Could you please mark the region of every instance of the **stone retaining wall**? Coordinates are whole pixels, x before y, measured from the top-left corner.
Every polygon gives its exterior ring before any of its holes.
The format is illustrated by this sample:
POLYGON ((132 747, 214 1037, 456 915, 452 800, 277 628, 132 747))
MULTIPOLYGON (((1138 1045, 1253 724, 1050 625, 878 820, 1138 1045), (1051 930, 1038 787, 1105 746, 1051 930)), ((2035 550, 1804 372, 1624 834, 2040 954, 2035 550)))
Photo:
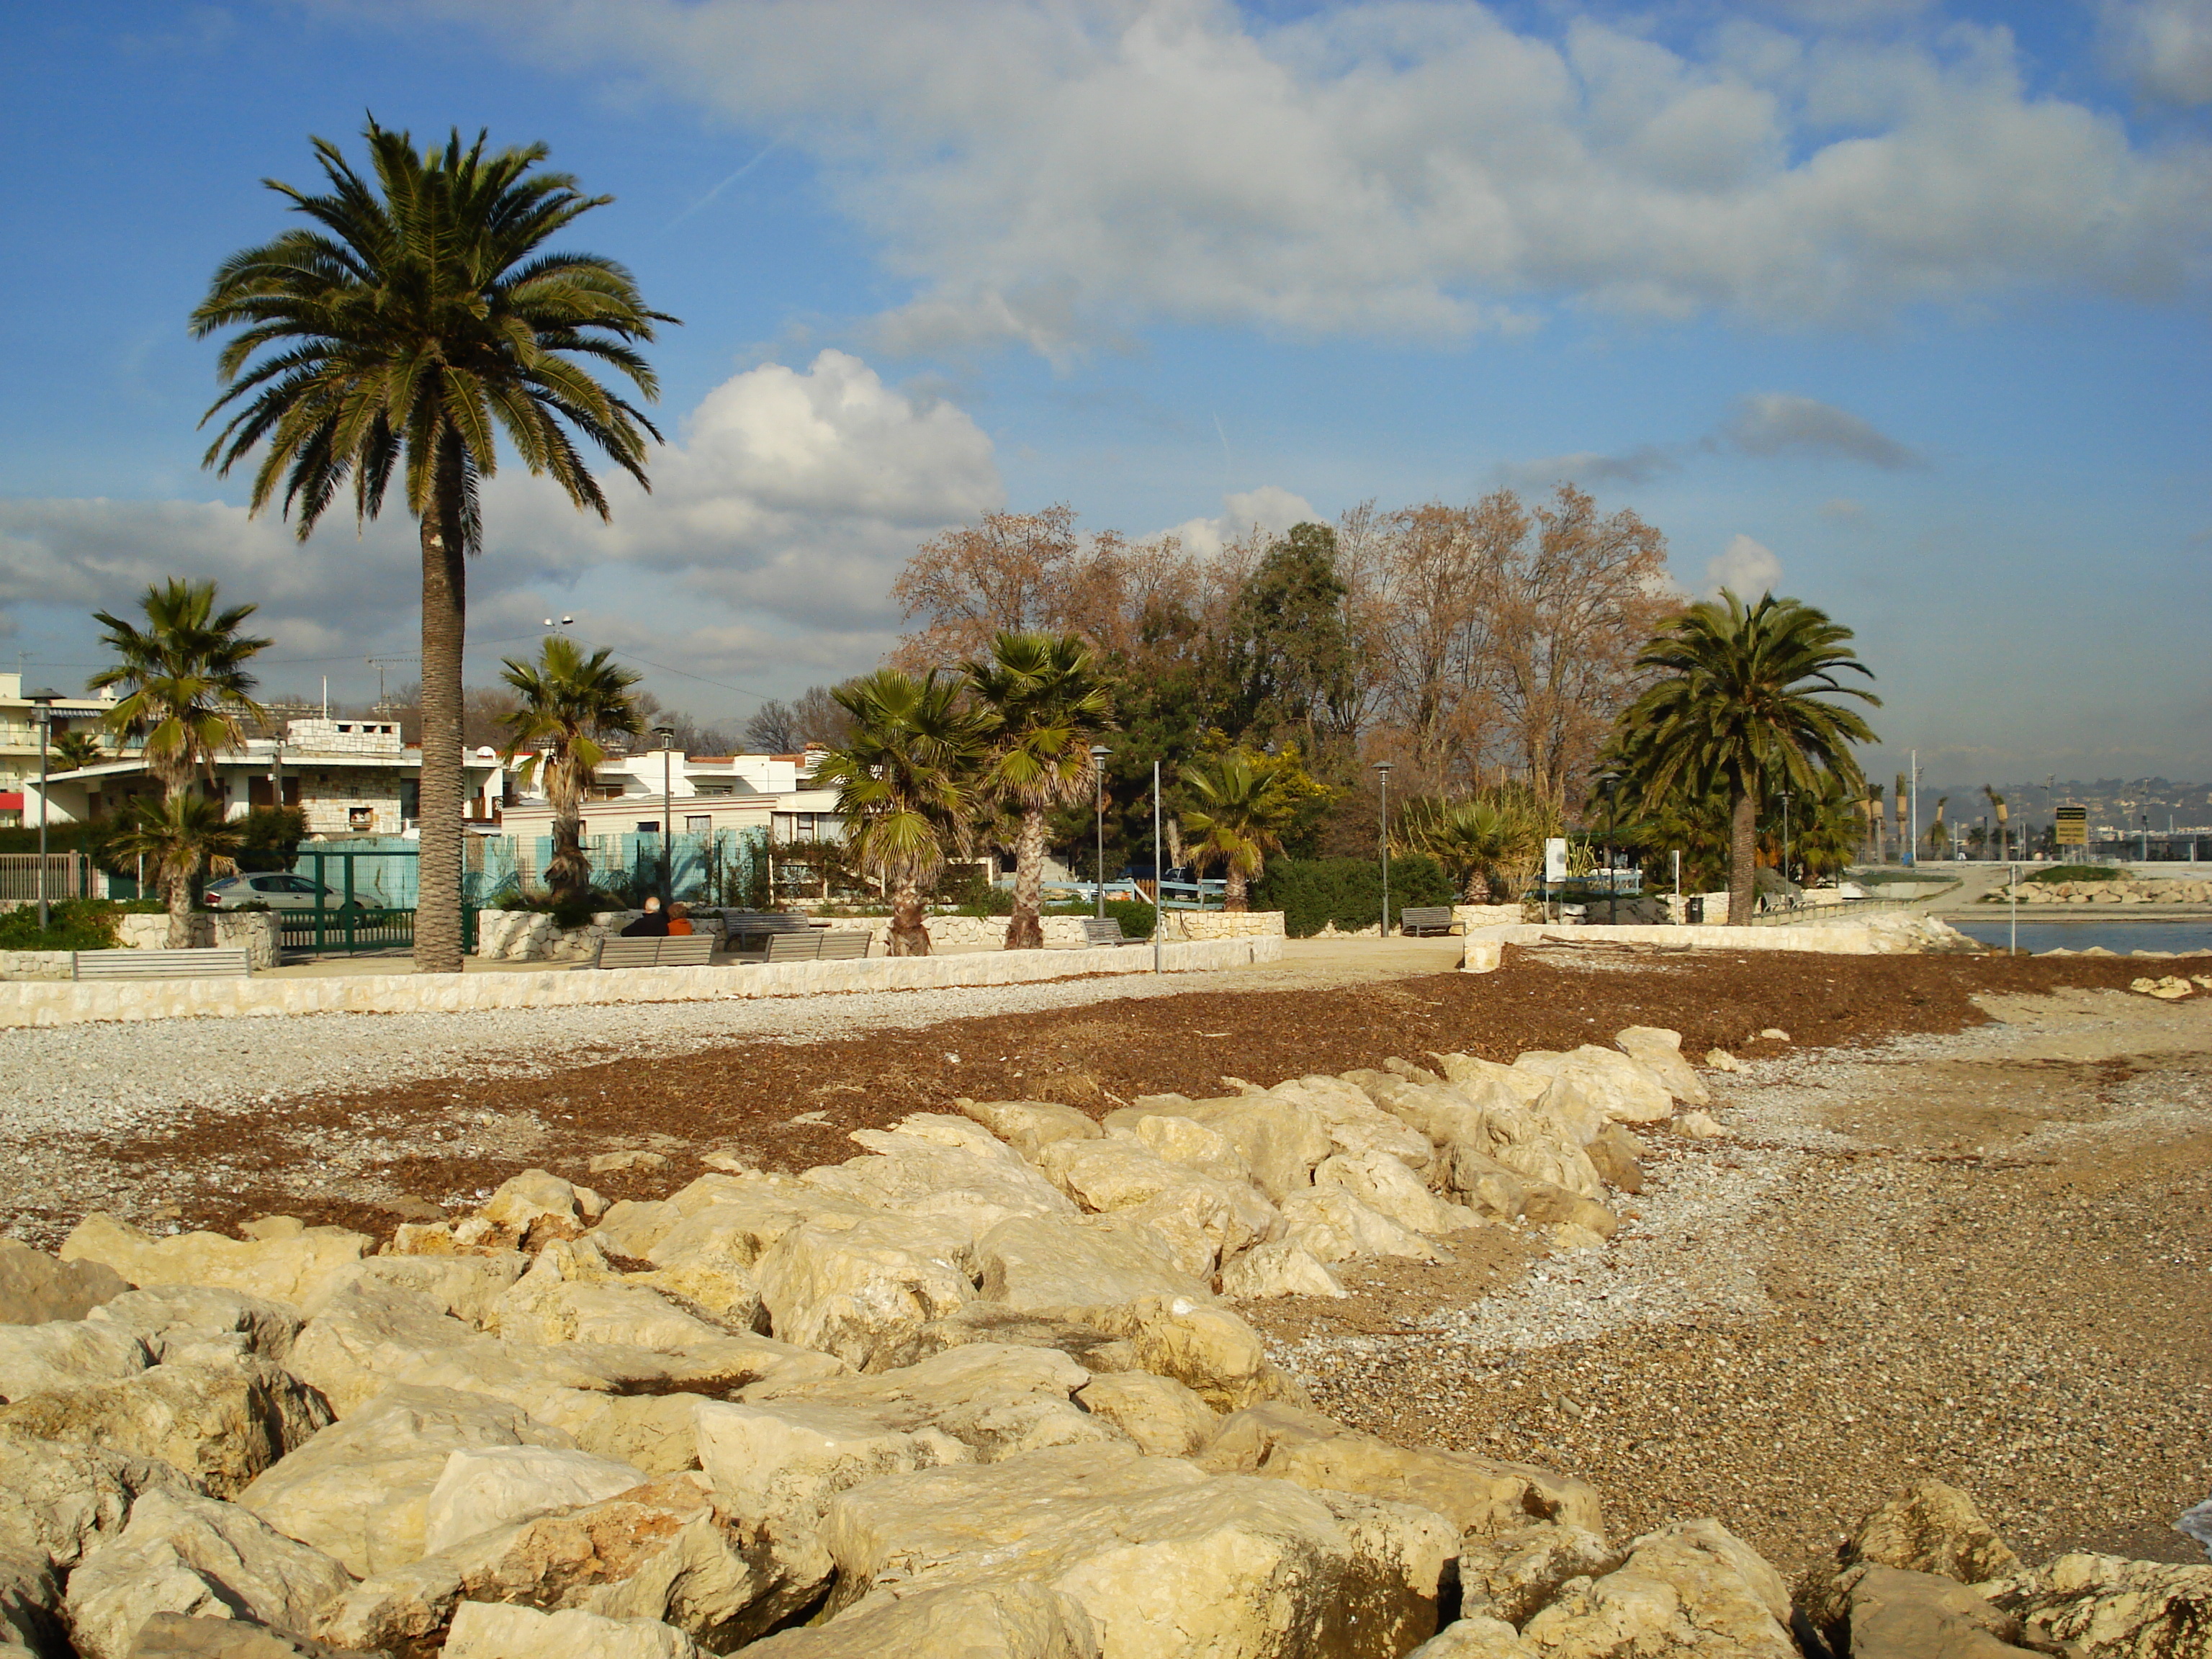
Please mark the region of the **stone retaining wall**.
POLYGON ((50 951, 0 951, 0 980, 11 981, 70 980, 72 976, 73 952, 50 951))
MULTIPOLYGON (((191 1017, 235 1018, 327 1012, 393 1013, 551 1007, 1003 985, 1094 975, 1151 972, 1153 953, 1115 946, 1085 950, 973 953, 957 956, 769 965, 442 975, 398 975, 52 984, 32 981, 0 985, 0 1028, 191 1017)), ((1178 972, 1240 967, 1280 957, 1279 939, 1259 938, 1170 945, 1164 952, 1166 970, 1178 972)))
MULTIPOLYGON (((188 920, 188 945, 194 949, 216 946, 246 948, 250 967, 258 969, 276 966, 278 957, 279 918, 271 911, 194 912, 188 920)), ((120 948, 145 950, 167 948, 169 917, 164 914, 131 912, 117 916, 116 935, 120 948)))
POLYGON ((1285 933, 1284 912, 1254 912, 1202 911, 1170 909, 1164 912, 1163 939, 1194 940, 1282 937, 1285 933))

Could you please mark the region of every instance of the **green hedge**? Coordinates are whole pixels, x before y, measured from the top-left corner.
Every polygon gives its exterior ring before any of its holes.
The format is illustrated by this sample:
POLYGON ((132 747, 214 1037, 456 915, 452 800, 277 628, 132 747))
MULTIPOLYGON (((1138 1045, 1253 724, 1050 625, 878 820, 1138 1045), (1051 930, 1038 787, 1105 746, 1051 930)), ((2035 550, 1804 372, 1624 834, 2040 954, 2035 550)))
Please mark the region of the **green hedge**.
MULTIPOLYGON (((1300 860, 1279 859, 1270 862, 1251 896, 1253 909, 1284 911, 1285 933, 1291 938, 1312 937, 1333 921, 1339 931, 1355 931, 1376 925, 1382 910, 1382 866, 1380 862, 1351 859, 1300 860)), ((1390 900, 1394 922, 1407 906, 1428 906, 1455 903, 1458 896, 1449 878, 1433 859, 1418 854, 1393 858, 1390 866, 1390 900)))

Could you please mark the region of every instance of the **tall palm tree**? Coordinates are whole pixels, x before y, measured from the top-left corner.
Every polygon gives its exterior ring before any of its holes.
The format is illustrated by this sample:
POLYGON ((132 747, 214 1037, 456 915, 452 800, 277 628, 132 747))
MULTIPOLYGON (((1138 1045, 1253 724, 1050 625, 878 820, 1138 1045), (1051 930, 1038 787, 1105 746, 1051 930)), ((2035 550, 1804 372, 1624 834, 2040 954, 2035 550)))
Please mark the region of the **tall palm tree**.
POLYGON ((1292 820, 1297 799, 1286 781, 1283 758, 1236 748, 1216 756, 1198 757, 1182 768, 1182 779, 1198 803, 1180 815, 1187 850, 1200 870, 1218 862, 1224 870, 1224 908, 1231 912, 1247 910, 1249 886, 1264 872, 1266 854, 1280 849, 1282 834, 1292 820))
POLYGON ((1478 904, 1494 901, 1502 890, 1509 902, 1517 900, 1540 862, 1545 839, 1559 830, 1557 803, 1547 794, 1518 783, 1503 785, 1458 801, 1421 800, 1407 809, 1393 839, 1394 848, 1433 856, 1460 886, 1465 902, 1478 904))
POLYGON ((417 153, 409 135, 369 122, 365 131, 372 178, 358 173, 332 143, 313 141, 330 190, 315 195, 269 180, 311 223, 225 260, 191 322, 198 337, 236 327, 219 361, 226 389, 206 418, 238 404, 204 458, 223 473, 265 442, 251 495, 257 514, 278 495, 301 540, 349 486, 357 523, 377 516, 396 472, 419 529, 422 580, 421 841, 416 963, 421 971, 459 971, 463 824, 462 676, 466 556, 482 545, 479 484, 495 473, 501 432, 533 475, 550 475, 577 507, 609 517, 609 503, 575 442, 578 435, 645 487, 646 440, 660 436, 647 417, 573 358, 611 366, 652 400, 658 381, 633 342, 650 340, 665 315, 647 308, 628 270, 600 255, 546 251, 547 240, 610 198, 583 196, 570 174, 535 170, 549 152, 543 143, 485 154, 485 137, 417 153))
POLYGON ((1935 817, 1927 832, 1925 838, 1929 850, 1939 857, 1948 853, 1950 839, 1949 829, 1943 818, 1948 802, 1948 796, 1938 796, 1935 817))
POLYGON ((243 744, 246 722, 266 720, 266 711, 251 697, 257 681, 246 665, 272 641, 240 631, 257 607, 250 603, 217 611, 217 584, 173 579, 149 587, 139 601, 146 620, 144 628, 106 611, 94 614, 107 628, 100 641, 119 660, 90 678, 88 690, 118 690, 123 694, 101 718, 112 733, 143 739, 145 763, 171 799, 187 789, 197 773, 212 785, 214 757, 243 744))
POLYGON ((140 801, 112 846, 114 854, 128 858, 143 858, 153 878, 162 888, 168 919, 166 944, 171 949, 188 948, 195 883, 204 867, 226 872, 235 867, 233 855, 240 849, 245 826, 226 820, 222 803, 197 793, 179 790, 158 801, 140 801))
POLYGON ((963 703, 961 680, 932 671, 920 679, 887 668, 839 686, 833 695, 852 720, 847 742, 828 752, 814 774, 817 785, 836 786, 848 847, 860 869, 885 884, 892 907, 889 954, 901 957, 929 955, 931 942, 924 919, 921 891, 943 868, 948 848, 963 846, 979 795, 976 779, 985 753, 981 721, 963 703))
POLYGON ((1648 807, 1682 787, 1695 795, 1724 795, 1730 804, 1729 923, 1747 926, 1753 908, 1757 802, 1783 787, 1816 793, 1829 776, 1857 788, 1864 781, 1850 745, 1876 740, 1859 714, 1822 699, 1823 692, 1881 702, 1870 691, 1839 682, 1841 672, 1872 675, 1846 647, 1853 634, 1802 601, 1766 594, 1752 606, 1725 588, 1717 599, 1694 605, 1653 639, 1638 656, 1638 666, 1660 677, 1621 716, 1616 740, 1648 807))
POLYGON ((1016 818, 1013 909, 1004 943, 1006 949, 1042 949, 1041 890, 1048 814, 1052 809, 1088 796, 1098 787, 1098 773, 1090 752, 1093 739, 1109 727, 1110 703, 1107 688, 1096 678, 1093 654, 1077 635, 1003 631, 994 641, 991 658, 966 663, 963 671, 981 719, 987 757, 977 786, 983 793, 1010 806, 1016 818))
POLYGON ((82 731, 66 731, 54 738, 49 748, 58 770, 72 771, 101 763, 106 757, 99 738, 92 732, 82 731))
POLYGON ((641 676, 612 661, 611 651, 603 647, 586 659, 572 640, 556 635, 544 639, 538 662, 504 659, 502 679, 520 695, 520 706, 500 718, 509 736, 503 757, 509 763, 528 750, 521 772, 526 782, 540 776, 551 810, 553 854, 545 873, 556 905, 574 905, 588 896, 592 870, 581 847, 581 799, 599 766, 607 758, 606 738, 639 734, 643 728, 640 712, 629 690, 641 676))
POLYGON ((2001 860, 2009 856, 2008 807, 2006 796, 1985 783, 1982 791, 1991 806, 1995 826, 1995 857, 2001 860))

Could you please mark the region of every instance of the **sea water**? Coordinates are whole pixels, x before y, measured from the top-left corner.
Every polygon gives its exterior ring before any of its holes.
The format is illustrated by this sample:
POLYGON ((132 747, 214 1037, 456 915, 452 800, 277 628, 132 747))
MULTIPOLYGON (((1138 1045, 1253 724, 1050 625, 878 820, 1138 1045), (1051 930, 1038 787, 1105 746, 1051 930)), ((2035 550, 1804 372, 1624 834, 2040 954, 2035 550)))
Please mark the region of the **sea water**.
MULTIPOLYGON (((2060 948, 2078 952, 2095 945, 2124 956, 2139 950, 2189 954, 2212 953, 2212 922, 2196 920, 2169 921, 2145 918, 2135 920, 2100 920, 2075 922, 2021 921, 2018 927, 2017 943, 2023 952, 2039 953, 2060 948)), ((1942 918, 1959 931, 1983 943, 2004 947, 2012 935, 2008 923, 2001 915, 1962 921, 1942 918)))

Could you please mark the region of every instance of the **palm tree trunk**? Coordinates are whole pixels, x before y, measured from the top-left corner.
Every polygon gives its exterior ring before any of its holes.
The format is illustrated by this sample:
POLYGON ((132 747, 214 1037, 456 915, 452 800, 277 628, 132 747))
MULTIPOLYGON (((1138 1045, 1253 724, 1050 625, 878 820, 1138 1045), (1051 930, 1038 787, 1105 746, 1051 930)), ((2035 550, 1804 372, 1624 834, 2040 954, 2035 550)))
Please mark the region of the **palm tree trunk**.
POLYGON ((887 953, 893 957, 920 957, 931 955, 931 939, 926 926, 918 881, 909 877, 898 879, 891 887, 892 914, 887 953))
POLYGON ((413 955, 418 973, 453 973, 462 971, 460 900, 463 833, 462 665, 465 604, 465 549, 461 511, 465 481, 459 439, 449 431, 440 440, 430 501, 422 520, 422 763, 419 777, 418 893, 413 955))
POLYGON ((1753 915, 1755 889, 1756 846, 1755 839, 1756 803, 1749 790, 1739 790, 1734 805, 1731 821, 1729 913, 1729 926, 1750 926, 1753 915))
POLYGON ((191 923, 195 872, 189 866, 172 867, 165 872, 164 894, 167 912, 166 945, 168 949, 184 949, 191 946, 191 923))
POLYGON ((573 764, 565 759, 548 764, 548 796, 553 810, 552 855, 546 872, 550 896, 559 904, 582 897, 589 887, 589 865, 581 850, 580 779, 575 775, 573 764))
POLYGON ((1041 950, 1044 945, 1040 919, 1042 870, 1045 840, 1045 814, 1040 807, 1024 808, 1017 843, 1012 914, 1005 937, 1006 950, 1041 950))
POLYGON ((1232 858, 1224 863, 1224 911, 1242 913, 1248 910, 1247 878, 1244 872, 1232 858))

